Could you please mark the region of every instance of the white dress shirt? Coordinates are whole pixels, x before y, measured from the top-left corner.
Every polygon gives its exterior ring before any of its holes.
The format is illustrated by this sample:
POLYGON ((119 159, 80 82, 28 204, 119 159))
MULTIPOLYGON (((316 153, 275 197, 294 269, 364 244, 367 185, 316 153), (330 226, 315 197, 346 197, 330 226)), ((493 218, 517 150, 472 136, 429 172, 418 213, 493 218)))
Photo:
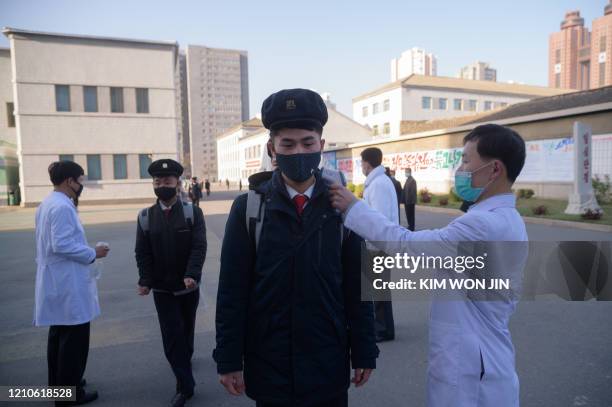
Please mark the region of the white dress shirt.
MULTIPOLYGON (((519 382, 515 367, 515 354, 508 325, 510 318, 516 307, 516 300, 480 301, 467 298, 461 301, 436 300, 432 301, 429 325, 429 353, 427 398, 429 407, 519 407, 519 382), (482 369, 485 374, 480 378, 482 369)), ((448 225, 440 229, 413 232, 390 221, 384 216, 368 207, 363 201, 356 201, 345 215, 345 226, 383 250, 388 247, 398 247, 397 242, 407 242, 404 248, 418 247, 422 242, 501 241, 520 241, 527 242, 528 238, 523 220, 515 207, 515 198, 512 193, 494 195, 471 206, 468 212, 457 218, 448 225)), ((503 270, 503 274, 520 281, 527 253, 510 250, 496 253, 496 261, 490 264, 490 270, 503 270)))
POLYGON ((36 256, 37 268, 35 296, 34 325, 39 326, 62 325, 75 325, 88 322, 100 315, 96 282, 90 271, 90 264, 95 260, 96 254, 94 249, 88 245, 84 230, 78 217, 76 209, 70 198, 62 192, 54 191, 42 201, 36 212, 36 256))

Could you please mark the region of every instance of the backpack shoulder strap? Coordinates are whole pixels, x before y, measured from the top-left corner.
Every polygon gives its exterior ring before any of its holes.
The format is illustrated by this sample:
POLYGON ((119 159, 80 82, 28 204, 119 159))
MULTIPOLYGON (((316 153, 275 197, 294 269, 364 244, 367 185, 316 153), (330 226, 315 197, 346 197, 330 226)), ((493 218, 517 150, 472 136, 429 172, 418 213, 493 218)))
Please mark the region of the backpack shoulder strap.
POLYGON ((265 214, 265 203, 263 197, 263 195, 253 190, 249 190, 247 196, 246 217, 245 215, 246 227, 250 235, 254 240, 256 251, 257 249, 262 229, 263 222, 265 214))
POLYGON ((191 202, 187 202, 181 201, 183 206, 183 213, 186 223, 189 225, 190 229, 193 225, 193 206, 191 202))
POLYGON ((149 231, 149 208, 144 208, 139 211, 138 217, 138 221, 140 225, 140 226, 144 233, 148 233, 149 231))

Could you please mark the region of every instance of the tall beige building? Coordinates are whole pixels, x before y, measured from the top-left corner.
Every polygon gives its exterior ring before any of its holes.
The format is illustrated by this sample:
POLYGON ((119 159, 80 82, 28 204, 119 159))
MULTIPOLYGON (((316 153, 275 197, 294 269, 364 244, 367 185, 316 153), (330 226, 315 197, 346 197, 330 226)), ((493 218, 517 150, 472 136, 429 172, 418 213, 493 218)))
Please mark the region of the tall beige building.
POLYGON ((592 33, 584 24, 584 20, 578 11, 567 12, 561 24, 561 31, 551 34, 549 40, 549 66, 548 75, 550 87, 583 90, 612 85, 612 0, 609 0, 609 4, 605 6, 603 16, 594 20, 592 24, 592 33))
POLYGON ((27 206, 37 205, 51 190, 47 169, 50 163, 59 159, 70 159, 80 164, 86 171, 85 189, 80 201, 91 203, 151 201, 154 197, 147 169, 151 161, 160 158, 178 158, 178 150, 175 75, 178 47, 176 43, 40 32, 9 28, 2 31, 10 41, 11 72, 21 197, 21 204, 27 206))
POLYGON ((497 73, 496 69, 490 67, 489 63, 477 61, 460 69, 459 77, 462 79, 477 80, 487 81, 491 81, 495 82, 497 78, 497 73))
POLYGON ((186 55, 189 114, 189 149, 191 164, 191 175, 217 182, 218 166, 217 168, 217 149, 216 136, 241 123, 249 118, 248 67, 248 57, 246 51, 211 48, 200 46, 188 45, 186 55))

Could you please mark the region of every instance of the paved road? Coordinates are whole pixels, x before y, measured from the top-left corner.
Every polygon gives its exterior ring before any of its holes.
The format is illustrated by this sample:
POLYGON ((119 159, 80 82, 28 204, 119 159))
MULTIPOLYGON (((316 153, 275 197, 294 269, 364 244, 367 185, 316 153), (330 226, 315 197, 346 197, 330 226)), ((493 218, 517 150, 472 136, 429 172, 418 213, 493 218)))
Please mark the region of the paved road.
MULTIPOLYGON (((172 395, 174 380, 164 357, 152 298, 135 295, 136 270, 133 255, 134 222, 121 222, 86 226, 89 242, 108 241, 112 246, 111 256, 104 262, 104 274, 99 283, 99 293, 103 314, 92 326, 91 348, 86 377, 100 392, 102 398, 93 405, 104 406, 165 405, 172 395)), ((612 302, 578 302, 522 302, 510 324, 517 351, 517 363, 521 384, 522 406, 612 406, 612 302)), ((44 384, 46 380, 45 348, 47 330, 31 326, 33 299, 34 263, 33 230, 0 232, 0 383, 4 385, 44 384)), ((424 406, 428 304, 424 302, 398 302, 394 304, 397 341, 380 344, 381 354, 376 372, 367 387, 350 391, 351 406, 424 406)), ((241 406, 254 405, 247 399, 226 395, 218 383, 211 352, 214 345, 214 314, 220 247, 230 200, 237 192, 218 192, 215 199, 201 203, 207 215, 209 250, 205 266, 204 295, 198 313, 194 367, 198 385, 192 405, 221 406, 241 406)), ((535 240, 597 240, 611 237, 602 233, 528 224, 529 236, 535 240)), ((417 211, 417 227, 441 227, 453 216, 417 211)))

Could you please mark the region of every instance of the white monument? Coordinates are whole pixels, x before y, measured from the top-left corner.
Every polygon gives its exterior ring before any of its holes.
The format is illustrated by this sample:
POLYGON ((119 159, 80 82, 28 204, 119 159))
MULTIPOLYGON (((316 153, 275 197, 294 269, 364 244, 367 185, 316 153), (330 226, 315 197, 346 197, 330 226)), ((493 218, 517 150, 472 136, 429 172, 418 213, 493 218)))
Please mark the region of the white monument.
POLYGON ((574 184, 573 191, 570 195, 568 205, 565 211, 566 214, 582 214, 589 210, 594 211, 601 211, 594 194, 592 183, 592 128, 584 123, 574 122, 573 134, 575 159, 574 162, 574 184))

